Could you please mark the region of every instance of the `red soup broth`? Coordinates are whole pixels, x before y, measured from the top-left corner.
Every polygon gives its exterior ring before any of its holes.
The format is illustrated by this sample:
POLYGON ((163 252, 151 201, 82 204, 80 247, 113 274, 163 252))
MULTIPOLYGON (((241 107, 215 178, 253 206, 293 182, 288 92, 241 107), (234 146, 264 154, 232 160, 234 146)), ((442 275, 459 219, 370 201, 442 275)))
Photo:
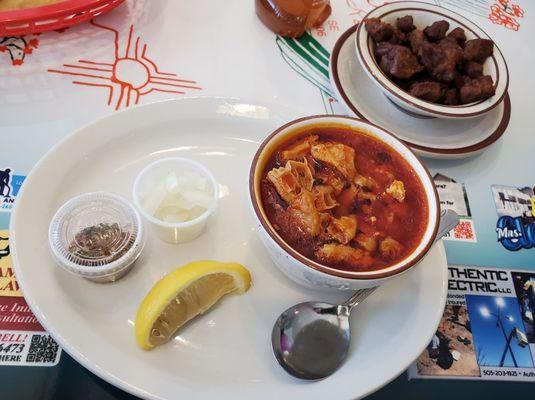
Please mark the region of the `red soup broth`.
POLYGON ((374 271, 393 265, 407 257, 419 244, 426 229, 429 212, 424 188, 414 169, 389 145, 365 133, 346 127, 327 127, 311 128, 288 140, 281 142, 276 150, 268 158, 262 172, 261 190, 262 204, 270 223, 286 243, 300 254, 323 265, 346 271, 374 271), (301 216, 308 213, 293 214, 293 201, 285 200, 268 176, 269 172, 275 168, 285 168, 288 159, 282 156, 283 152, 294 148, 311 137, 318 139, 313 143, 341 144, 354 149, 354 163, 357 173, 357 179, 346 178, 337 168, 312 156, 310 151, 304 156, 294 160, 306 163, 314 176, 312 190, 299 189, 300 195, 303 190, 313 192, 315 187, 331 182, 329 176, 344 183, 343 189, 331 194, 337 206, 320 212, 320 234, 313 235, 303 226, 301 216), (345 216, 356 222, 355 236, 351 238, 353 223, 343 240, 352 239, 344 244, 328 233, 330 223, 345 216), (393 181, 402 181, 404 189, 404 199, 400 202, 386 192, 393 181), (395 252, 389 250, 393 242, 395 252))

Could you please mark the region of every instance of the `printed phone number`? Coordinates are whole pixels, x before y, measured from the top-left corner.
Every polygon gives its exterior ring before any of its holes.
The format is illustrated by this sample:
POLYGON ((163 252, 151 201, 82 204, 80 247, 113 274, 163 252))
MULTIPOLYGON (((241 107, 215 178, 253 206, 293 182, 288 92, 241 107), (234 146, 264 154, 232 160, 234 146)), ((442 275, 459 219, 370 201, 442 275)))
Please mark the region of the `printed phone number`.
POLYGON ((13 354, 17 354, 22 353, 25 347, 25 344, 10 344, 0 343, 0 353, 13 354))
POLYGON ((535 371, 533 372, 522 371, 520 372, 516 371, 504 370, 484 370, 482 371, 484 376, 494 376, 501 377, 499 376, 514 377, 535 378, 535 371))

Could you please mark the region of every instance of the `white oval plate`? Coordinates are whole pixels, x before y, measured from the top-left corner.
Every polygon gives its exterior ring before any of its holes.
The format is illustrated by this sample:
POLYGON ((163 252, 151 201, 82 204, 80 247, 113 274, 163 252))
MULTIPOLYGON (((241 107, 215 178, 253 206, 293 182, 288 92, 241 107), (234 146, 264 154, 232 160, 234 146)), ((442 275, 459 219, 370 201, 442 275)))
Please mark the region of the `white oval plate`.
POLYGON ((377 291, 352 315, 353 339, 351 352, 345 365, 332 377, 316 383, 304 383, 289 376, 279 367, 271 353, 270 334, 275 318, 290 305, 311 299, 337 301, 348 296, 306 290, 294 284, 278 272, 259 240, 248 204, 247 180, 250 163, 260 141, 278 126, 298 116, 270 107, 226 99, 199 98, 170 101, 131 109, 110 116, 80 130, 58 144, 37 164, 26 179, 12 215, 10 236, 15 272, 28 303, 38 319, 68 353, 84 366, 105 380, 137 396, 152 399, 326 399, 353 399, 370 393, 396 377, 419 355, 433 335, 443 312, 446 294, 447 266, 443 244, 435 245, 422 263, 377 291), (193 242, 182 245, 168 245, 150 234, 144 251, 133 271, 114 284, 96 284, 69 274, 54 265, 47 244, 47 229, 51 216, 63 202, 77 194, 95 190, 109 190, 130 199, 135 175, 146 165, 160 157, 185 156, 203 163, 213 172, 220 185, 220 207, 207 232, 193 242), (153 284, 166 273, 187 262, 199 259, 236 261, 248 266, 253 276, 252 290, 241 296, 229 296, 211 311, 187 326, 169 343, 149 352, 139 349, 135 343, 133 322, 138 305, 153 284))
POLYGON ((426 157, 451 159, 468 157, 478 154, 497 141, 506 130, 510 119, 511 105, 508 93, 500 104, 481 117, 457 120, 422 117, 406 113, 385 96, 382 91, 367 75, 358 60, 354 44, 357 26, 355 25, 342 34, 336 43, 331 54, 330 65, 330 78, 337 97, 351 115, 368 120, 389 131, 409 145, 415 152, 426 157))

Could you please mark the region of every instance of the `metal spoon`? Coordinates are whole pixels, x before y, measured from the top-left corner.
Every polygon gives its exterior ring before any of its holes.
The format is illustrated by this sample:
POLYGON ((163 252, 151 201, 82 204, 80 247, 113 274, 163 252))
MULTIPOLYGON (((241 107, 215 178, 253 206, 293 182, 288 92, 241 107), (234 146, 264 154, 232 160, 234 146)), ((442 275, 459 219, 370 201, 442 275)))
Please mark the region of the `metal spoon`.
MULTIPOLYGON (((274 355, 281 366, 290 374, 300 379, 315 380, 324 378, 335 372, 343 363, 347 356, 350 344, 350 336, 349 317, 351 310, 367 298, 377 287, 358 290, 354 295, 342 304, 337 305, 321 302, 307 302, 298 304, 288 309, 280 315, 274 325, 272 333, 272 344, 274 355)), ((459 223, 459 217, 454 211, 448 210, 441 213, 439 228, 434 242, 436 242, 459 223)))

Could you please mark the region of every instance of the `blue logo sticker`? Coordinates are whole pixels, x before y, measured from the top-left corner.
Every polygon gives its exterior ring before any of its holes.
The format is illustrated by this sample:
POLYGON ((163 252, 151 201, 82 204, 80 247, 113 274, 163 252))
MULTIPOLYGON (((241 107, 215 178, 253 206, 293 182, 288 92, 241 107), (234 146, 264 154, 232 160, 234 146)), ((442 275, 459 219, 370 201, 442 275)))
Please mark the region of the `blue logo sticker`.
POLYGON ((21 186, 26 176, 18 175, 14 174, 11 168, 5 168, 0 171, 0 212, 9 212, 13 207, 21 186))
POLYGON ((499 218, 496 225, 497 241, 503 245, 508 251, 517 251, 523 249, 530 249, 535 247, 535 194, 533 189, 529 187, 518 188, 505 186, 493 185, 492 189, 499 218))
POLYGON ((525 224, 521 217, 502 216, 498 219, 496 228, 497 236, 497 240, 507 249, 511 251, 516 251, 522 249, 522 248, 527 249, 531 248, 535 246, 535 223, 525 224))

